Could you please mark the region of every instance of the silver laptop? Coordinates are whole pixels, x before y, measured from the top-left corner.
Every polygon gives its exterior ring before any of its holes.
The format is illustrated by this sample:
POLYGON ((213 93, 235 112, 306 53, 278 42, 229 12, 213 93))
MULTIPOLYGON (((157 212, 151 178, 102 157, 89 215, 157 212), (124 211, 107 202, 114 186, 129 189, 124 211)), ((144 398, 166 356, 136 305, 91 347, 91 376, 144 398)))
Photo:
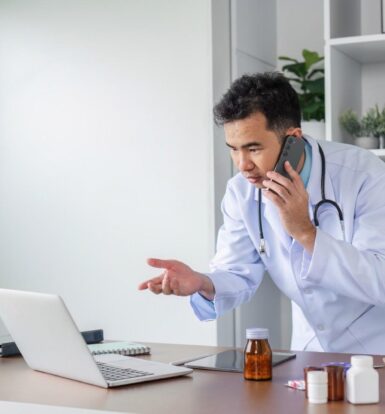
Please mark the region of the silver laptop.
POLYGON ((0 289, 0 316, 28 365, 32 369, 99 386, 106 388, 184 375, 191 373, 191 369, 164 363, 150 361, 137 358, 111 354, 92 356, 62 299, 57 295, 46 294, 14 290, 0 289))

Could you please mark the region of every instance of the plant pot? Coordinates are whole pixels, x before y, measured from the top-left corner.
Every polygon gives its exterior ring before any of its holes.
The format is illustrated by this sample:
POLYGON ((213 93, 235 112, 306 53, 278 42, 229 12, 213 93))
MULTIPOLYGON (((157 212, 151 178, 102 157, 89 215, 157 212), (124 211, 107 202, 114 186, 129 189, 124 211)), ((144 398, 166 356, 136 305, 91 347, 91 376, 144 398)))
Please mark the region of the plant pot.
POLYGON ((325 122, 323 121, 301 121, 301 127, 303 134, 309 135, 313 138, 320 140, 324 140, 325 138, 325 122))
POLYGON ((369 149, 375 149, 379 148, 379 139, 371 136, 367 137, 356 137, 354 140, 354 144, 362 148, 369 149))

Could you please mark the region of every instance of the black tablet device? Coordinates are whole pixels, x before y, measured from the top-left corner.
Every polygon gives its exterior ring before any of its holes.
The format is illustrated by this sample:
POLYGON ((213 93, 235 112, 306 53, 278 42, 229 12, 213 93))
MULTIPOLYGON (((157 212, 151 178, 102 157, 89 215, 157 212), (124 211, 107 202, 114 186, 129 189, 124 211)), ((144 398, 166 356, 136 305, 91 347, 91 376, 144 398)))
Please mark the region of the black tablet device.
MULTIPOLYGON (((199 359, 186 363, 185 366, 196 369, 201 369, 225 371, 238 372, 243 372, 244 360, 244 355, 242 351, 238 350, 228 350, 200 359, 199 359)), ((296 357, 296 353, 284 352, 273 352, 273 360, 272 365, 275 366, 296 357)))

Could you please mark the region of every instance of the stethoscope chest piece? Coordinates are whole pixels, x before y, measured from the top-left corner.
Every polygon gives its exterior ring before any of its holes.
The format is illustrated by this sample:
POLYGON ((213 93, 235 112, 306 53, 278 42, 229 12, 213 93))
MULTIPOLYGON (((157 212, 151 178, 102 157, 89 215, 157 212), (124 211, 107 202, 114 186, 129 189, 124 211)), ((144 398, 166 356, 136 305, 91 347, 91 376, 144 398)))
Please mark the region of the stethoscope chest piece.
POLYGON ((265 244, 265 239, 263 238, 260 239, 259 248, 259 253, 262 254, 266 253, 265 244))

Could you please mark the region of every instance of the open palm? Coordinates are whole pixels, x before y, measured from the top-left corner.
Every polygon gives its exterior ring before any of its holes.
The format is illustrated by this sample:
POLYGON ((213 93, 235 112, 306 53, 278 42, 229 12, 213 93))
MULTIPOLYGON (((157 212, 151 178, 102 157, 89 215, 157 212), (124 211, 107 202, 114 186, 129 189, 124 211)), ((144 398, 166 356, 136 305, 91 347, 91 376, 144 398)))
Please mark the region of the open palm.
POLYGON ((164 269, 164 271, 158 276, 141 283, 138 288, 141 290, 149 289, 153 293, 158 294, 162 293, 168 295, 173 294, 179 296, 186 296, 191 295, 203 289, 209 279, 204 275, 195 271, 185 264, 179 261, 173 260, 164 260, 152 258, 147 260, 147 263, 152 267, 164 269))

